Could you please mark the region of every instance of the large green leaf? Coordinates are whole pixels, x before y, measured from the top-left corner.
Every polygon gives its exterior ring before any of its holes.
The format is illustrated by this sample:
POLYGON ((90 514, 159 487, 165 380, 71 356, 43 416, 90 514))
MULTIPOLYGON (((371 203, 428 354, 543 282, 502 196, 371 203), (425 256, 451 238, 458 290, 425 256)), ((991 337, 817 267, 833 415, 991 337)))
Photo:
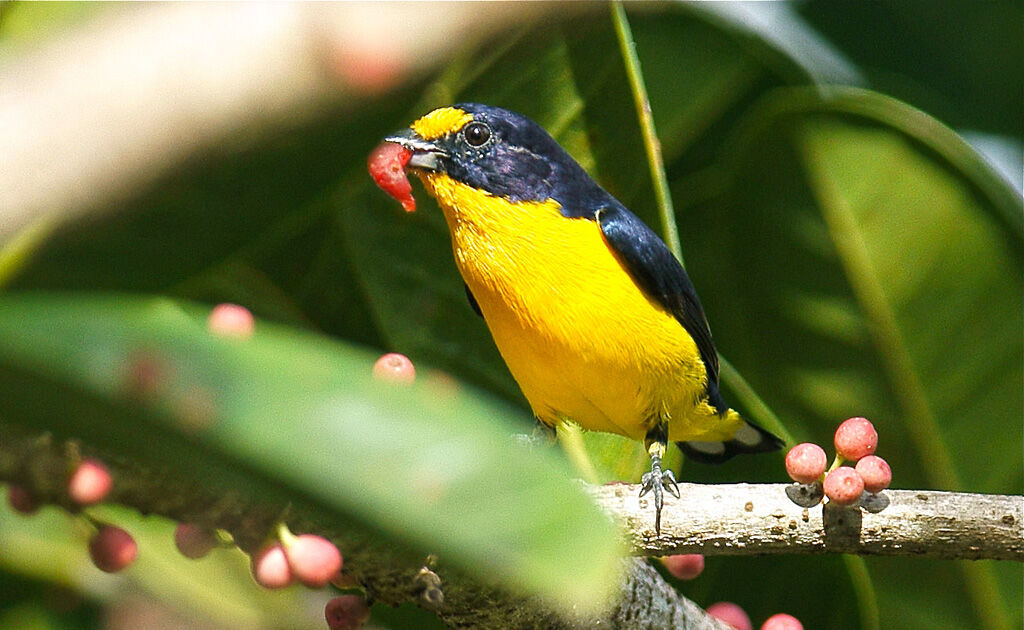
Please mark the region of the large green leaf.
MULTIPOLYGON (((237 548, 215 550, 200 561, 183 562, 173 542, 174 523, 166 519, 141 516, 132 510, 113 506, 92 507, 90 514, 99 519, 115 523, 130 532, 139 545, 140 553, 131 569, 118 575, 105 575, 94 567, 89 557, 87 541, 93 530, 83 521, 76 520, 58 507, 46 507, 29 519, 0 504, 0 568, 22 573, 33 579, 74 590, 90 600, 101 601, 114 589, 132 590, 135 609, 154 608, 153 614, 175 615, 179 624, 216 622, 220 626, 315 628, 323 624, 320 609, 331 596, 330 592, 299 589, 273 592, 253 587, 249 572, 249 558, 237 548)), ((93 627, 85 602, 68 601, 65 609, 60 610, 54 628, 93 627)), ((0 569, 0 610, 8 609, 24 595, 13 588, 13 582, 0 569)), ((8 622, 0 616, 0 628, 35 627, 8 622)), ((121 604, 128 610, 134 605, 130 600, 121 604)))
MULTIPOLYGON (((700 286, 724 351, 799 437, 828 445, 833 427, 846 416, 865 415, 875 421, 881 435, 879 453, 892 462, 897 486, 1010 493, 1022 492, 1020 417, 1024 416, 1022 397, 1022 243, 1020 199, 957 136, 919 111, 871 92, 843 90, 826 99, 806 90, 778 91, 751 113, 723 154, 721 167, 727 193, 680 216, 684 244, 697 278, 714 277, 714 283, 700 286)), ((899 615, 901 627, 926 627, 939 616, 956 627, 1003 627, 1020 621, 1021 571, 1011 564, 883 561, 869 563, 881 583, 894 586, 878 589, 883 618, 899 615), (932 593, 927 605, 908 605, 905 585, 913 583, 915 593, 932 593), (963 584, 965 597, 945 597, 951 583, 963 584)))
POLYGON ((509 409, 475 396, 442 377, 426 372, 411 389, 381 383, 371 378, 372 355, 319 337, 261 323, 253 339, 242 341, 219 338, 206 331, 204 310, 163 300, 49 294, 0 297, 0 418, 76 437, 168 468, 177 474, 222 485, 252 496, 301 496, 335 518, 365 525, 421 554, 434 553, 483 580, 501 576, 506 585, 534 593, 567 609, 601 607, 614 584, 619 550, 611 523, 571 481, 571 473, 554 451, 515 448, 509 409), (139 391, 134 375, 143 368, 150 377, 139 391), (92 404, 76 404, 75 391, 88 396, 92 404))

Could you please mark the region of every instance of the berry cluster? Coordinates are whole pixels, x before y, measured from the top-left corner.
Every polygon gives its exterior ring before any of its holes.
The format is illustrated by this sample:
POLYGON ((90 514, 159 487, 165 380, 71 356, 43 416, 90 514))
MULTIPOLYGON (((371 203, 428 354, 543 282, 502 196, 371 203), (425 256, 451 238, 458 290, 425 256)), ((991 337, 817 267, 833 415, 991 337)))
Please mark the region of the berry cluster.
MULTIPOLYGON (((320 588, 332 583, 344 593, 328 601, 325 609, 325 619, 331 630, 357 630, 369 619, 369 608, 358 584, 352 578, 341 573, 343 558, 337 547, 325 538, 311 534, 293 535, 283 522, 277 526, 275 536, 251 555, 250 562, 253 579, 264 588, 277 589, 298 582, 310 588, 320 588)), ((138 555, 138 544, 128 532, 111 524, 100 522, 86 515, 95 530, 87 546, 95 567, 113 574, 131 565, 138 555)), ((67 500, 80 508, 104 502, 114 485, 112 475, 100 460, 90 458, 80 461, 70 473, 67 485, 67 500)), ((198 524, 179 523, 174 532, 175 544, 181 554, 190 559, 200 559, 215 548, 230 545, 230 534, 213 530, 198 524)), ((207 330, 219 337, 243 340, 253 336, 255 329, 254 318, 248 309, 234 304, 220 304, 212 310, 207 321, 207 330)), ((415 369, 411 361, 402 354, 389 353, 382 356, 373 367, 374 379, 404 386, 415 381, 415 369)), ((40 499, 22 485, 12 484, 8 488, 8 502, 15 511, 28 515, 40 509, 40 499)))
POLYGON ((331 582, 340 572, 343 562, 342 554, 333 543, 317 535, 307 534, 294 536, 283 523, 278 526, 276 539, 269 541, 250 557, 252 574, 256 582, 265 588, 276 589, 285 587, 297 581, 310 588, 321 588, 331 582))
MULTIPOLYGON (((294 535, 283 522, 277 528, 275 537, 267 542, 250 556, 250 567, 253 578, 260 586, 270 589, 281 589, 298 582, 310 588, 321 588, 330 583, 343 590, 358 590, 358 583, 341 573, 343 562, 342 554, 335 545, 321 536, 310 534, 294 535)), ((325 609, 325 618, 331 630, 357 630, 369 618, 369 610, 363 595, 345 594, 330 600, 325 609)), ((185 556, 192 559, 202 558, 222 543, 218 533, 195 524, 182 523, 177 526, 174 536, 177 548, 185 556)))
POLYGON ((792 479, 798 483, 808 485, 821 484, 825 495, 832 502, 844 506, 857 504, 864 493, 877 494, 889 486, 892 476, 891 470, 887 462, 874 454, 878 443, 878 434, 871 422, 863 417, 853 417, 840 424, 835 433, 834 442, 837 456, 826 472, 827 457, 824 450, 816 444, 804 443, 794 446, 788 453, 785 460, 787 472, 792 479), (843 463, 854 463, 854 467, 844 466, 843 463))
MULTIPOLYGON (((828 459, 825 450, 817 444, 803 443, 793 447, 788 453, 785 460, 787 472, 794 481, 813 490, 807 493, 815 503, 820 502, 822 493, 838 505, 852 505, 857 503, 865 492, 875 494, 887 488, 891 480, 891 470, 886 461, 874 454, 878 444, 878 434, 871 422, 864 418, 856 417, 844 421, 836 431, 834 441, 837 455, 827 472, 828 459), (850 462, 854 467, 842 465, 850 462)), ((661 559, 668 572, 679 580, 693 580, 703 572, 705 564, 704 556, 700 554, 672 555, 661 559)), ((731 602, 719 602, 707 607, 708 614, 739 630, 752 630, 751 620, 741 607, 731 602)), ((780 613, 766 619, 760 630, 802 630, 802 625, 794 616, 780 613)))
MULTIPOLYGON (((96 529, 88 543, 89 554, 95 566, 104 572, 113 573, 120 571, 133 563, 138 553, 138 546, 133 537, 125 530, 110 524, 101 522, 90 518, 89 522, 96 529)), ((98 504, 105 500, 113 487, 113 479, 107 467, 99 459, 88 458, 79 462, 70 473, 66 487, 67 497, 70 503, 80 508, 98 504)), ((8 502, 13 510, 26 515, 34 514, 40 507, 39 499, 28 490, 18 484, 11 484, 8 488, 8 502)))

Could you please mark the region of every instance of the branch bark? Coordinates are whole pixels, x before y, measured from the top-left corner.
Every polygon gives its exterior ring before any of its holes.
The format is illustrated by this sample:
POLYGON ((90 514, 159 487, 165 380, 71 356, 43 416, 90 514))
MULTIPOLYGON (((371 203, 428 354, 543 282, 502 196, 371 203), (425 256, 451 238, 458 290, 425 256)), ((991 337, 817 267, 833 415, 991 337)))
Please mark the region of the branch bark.
MULTIPOLYGON (((795 486, 783 484, 679 485, 683 499, 669 502, 663 513, 661 536, 653 535, 653 506, 637 497, 639 486, 622 484, 587 488, 599 504, 621 524, 636 556, 687 553, 730 555, 786 553, 846 553, 1024 560, 1022 533, 1024 497, 924 491, 888 490, 862 507, 840 508, 830 506, 798 507, 787 495, 795 486)), ((533 598, 523 597, 470 578, 443 565, 424 567, 424 560, 365 530, 315 519, 315 510, 297 503, 286 506, 257 501, 247 493, 191 482, 182 476, 163 474, 101 453, 116 478, 109 502, 132 506, 142 512, 229 530, 243 548, 255 548, 284 512, 293 531, 321 533, 335 541, 344 552, 346 571, 362 583, 372 600, 394 605, 410 601, 434 612, 442 621, 455 628, 685 628, 699 630, 725 628, 669 585, 644 557, 627 558, 619 596, 611 609, 596 618, 566 619, 533 598)), ((67 476, 83 450, 77 443, 29 437, 5 430, 0 421, 0 481, 19 483, 42 500, 76 510, 66 497, 67 476)))
POLYGON ((800 487, 795 484, 734 484, 712 485, 678 484, 682 498, 674 502, 670 497, 663 513, 660 537, 653 530, 653 506, 639 496, 639 485, 618 484, 590 488, 591 493, 602 507, 624 525, 625 534, 634 553, 641 555, 668 555, 682 553, 702 553, 708 555, 744 555, 828 553, 915 556, 954 559, 991 559, 1024 561, 1024 497, 917 490, 886 490, 848 508, 829 503, 800 507, 787 495, 800 487))
POLYGON ((410 602, 429 610, 451 627, 486 630, 492 628, 573 630, 597 627, 660 630, 671 627, 698 630, 727 630, 698 606, 680 595, 644 558, 625 558, 619 598, 607 612, 596 617, 568 619, 534 598, 513 594, 495 585, 484 584, 446 566, 443 558, 429 568, 424 565, 427 559, 361 528, 316 517, 316 510, 295 500, 284 505, 261 500, 246 488, 216 488, 181 474, 158 471, 109 453, 98 453, 75 441, 56 441, 48 435, 30 436, 0 421, 0 483, 16 483, 29 491, 41 503, 55 504, 73 513, 82 510, 69 500, 66 489, 70 473, 84 455, 102 458, 114 477, 114 484, 106 501, 131 507, 145 514, 161 515, 174 520, 227 530, 242 549, 255 550, 283 516, 292 531, 300 533, 318 533, 334 541, 344 554, 344 570, 363 586, 369 600, 395 606, 410 602))

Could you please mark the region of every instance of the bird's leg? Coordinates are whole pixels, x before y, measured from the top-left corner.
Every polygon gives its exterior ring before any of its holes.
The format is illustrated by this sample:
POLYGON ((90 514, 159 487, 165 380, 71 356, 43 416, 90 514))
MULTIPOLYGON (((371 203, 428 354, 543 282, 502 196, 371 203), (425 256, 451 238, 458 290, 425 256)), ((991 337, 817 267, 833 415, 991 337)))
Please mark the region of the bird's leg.
POLYGON ((539 419, 536 419, 535 425, 532 431, 531 438, 537 442, 552 446, 557 440, 557 433, 555 427, 545 423, 539 419))
POLYGON ((518 444, 529 447, 550 446, 556 442, 557 436, 555 428, 537 419, 533 430, 528 434, 517 433, 512 436, 518 444))
POLYGON ((676 498, 680 497, 676 480, 673 473, 670 469, 662 471, 661 462, 667 447, 666 439, 661 436, 653 437, 649 435, 647 441, 647 449, 651 459, 651 471, 643 475, 641 482, 642 486, 639 496, 643 497, 653 489, 656 514, 655 525, 656 534, 660 535, 660 522, 663 505, 663 494, 665 489, 676 498))

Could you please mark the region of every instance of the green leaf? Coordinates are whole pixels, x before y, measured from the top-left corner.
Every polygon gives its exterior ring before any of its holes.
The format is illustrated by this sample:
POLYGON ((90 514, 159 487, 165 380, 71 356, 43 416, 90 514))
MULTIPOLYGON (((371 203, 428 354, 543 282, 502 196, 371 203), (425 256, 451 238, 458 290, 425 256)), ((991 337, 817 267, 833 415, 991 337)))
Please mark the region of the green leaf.
POLYGON ((365 159, 369 151, 395 124, 389 121, 407 116, 410 92, 395 95, 358 111, 325 109, 322 117, 287 133, 268 133, 195 156, 150 188, 138 191, 133 199, 112 208, 98 208, 94 216, 62 226, 31 258, 21 253, 15 259, 29 262, 20 269, 3 268, 12 289, 83 289, 162 293, 194 300, 237 301, 264 317, 303 328, 314 328, 361 344, 385 347, 362 286, 358 282, 339 227, 333 191, 342 185, 366 187, 365 159))
MULTIPOLYGON (((703 3, 691 5, 698 14, 704 13, 713 22, 732 32, 748 49, 753 56, 769 55, 776 66, 784 68, 788 75, 796 70, 815 83, 857 84, 862 81, 859 71, 836 49, 806 24, 789 3, 703 3)), ((793 76, 794 83, 800 81, 793 76)))
POLYGON ((614 586, 619 549, 612 524, 571 481, 571 471, 556 452, 515 447, 511 410, 465 390, 444 376, 426 371, 409 389, 379 382, 371 378, 373 355, 320 337, 260 322, 252 340, 219 339, 205 329, 206 310, 165 300, 49 294, 0 297, 0 415, 7 420, 70 435, 170 468, 177 474, 226 483, 243 494, 248 487, 283 498, 295 493, 334 517, 365 525, 421 554, 432 553, 482 580, 501 579, 507 587, 529 591, 567 610, 600 608, 614 586), (73 391, 92 398, 92 408, 74 405, 73 391), (55 390, 66 395, 43 397, 40 392, 55 390))
MULTIPOLYGON (((881 435, 879 453, 892 463, 896 486, 1011 493, 1022 491, 1020 418, 1024 415, 1022 396, 1022 243, 1020 198, 955 134, 917 110, 885 97, 861 90, 838 90, 823 99, 815 90, 778 90, 747 116, 722 154, 722 180, 729 184, 724 196, 680 216, 684 244, 696 278, 715 277, 712 284, 700 286, 723 351, 800 438, 828 444, 836 424, 849 415, 865 415, 874 421, 881 435)), ((882 584, 915 584, 915 591, 932 593, 928 606, 908 605, 903 590, 879 588, 882 619, 899 614, 901 627, 924 627, 938 614, 957 627, 1011 627, 1020 620, 1020 571, 1006 564, 878 561, 868 565, 882 584), (968 598, 939 597, 953 582, 964 585, 968 598)))
MULTIPOLYGON (((116 524, 129 532, 139 545, 140 553, 130 569, 115 576, 102 573, 89 559, 88 540, 94 530, 84 519, 71 517, 59 507, 47 506, 29 519, 0 504, 0 568, 78 592, 95 601, 109 600, 113 593, 130 588, 133 592, 135 605, 141 608, 153 607, 169 617, 173 612, 182 620, 214 622, 224 627, 264 627, 319 628, 324 622, 319 608, 332 596, 328 590, 315 593, 305 589, 273 591, 253 587, 248 556, 236 548, 214 550, 199 562, 184 558, 173 544, 174 522, 158 517, 144 517, 129 509, 107 505, 90 508, 90 517, 116 524)), ((84 602, 77 606, 72 599, 61 610, 66 618, 53 627, 95 627, 94 619, 87 626, 84 602)), ((4 595, 13 591, 0 574, 4 595)), ((0 617, 0 628, 21 628, 26 626, 5 624, 0 617)), ((44 594, 39 596, 41 606, 47 608, 44 594)), ((13 602, 4 600, 4 609, 10 609, 13 602)), ((130 608, 130 602, 120 604, 130 608)))
POLYGON ((110 8, 100 3, 64 2, 34 3, 22 2, 4 2, 0 7, 0 57, 7 57, 55 36, 62 31, 85 22, 110 8))

